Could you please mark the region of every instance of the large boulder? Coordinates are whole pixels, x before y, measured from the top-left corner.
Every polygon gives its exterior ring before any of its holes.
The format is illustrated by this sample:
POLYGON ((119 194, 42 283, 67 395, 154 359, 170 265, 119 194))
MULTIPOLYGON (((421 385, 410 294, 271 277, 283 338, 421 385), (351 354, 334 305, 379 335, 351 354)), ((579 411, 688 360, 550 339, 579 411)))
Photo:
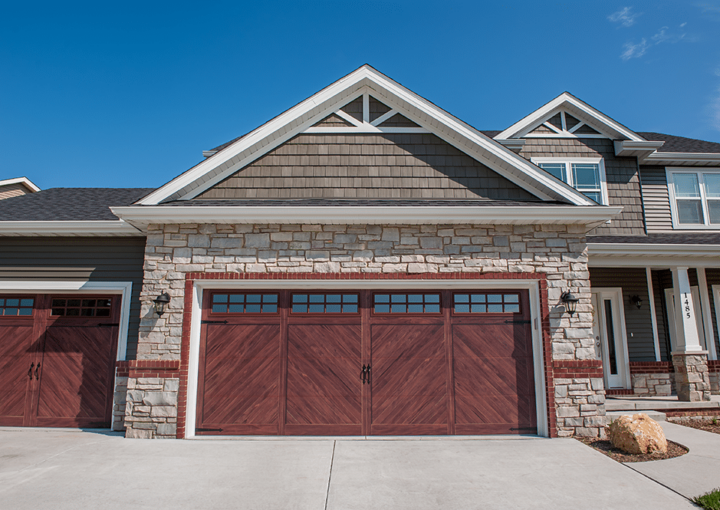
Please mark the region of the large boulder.
POLYGON ((660 452, 661 453, 667 453, 667 441, 663 430, 659 424, 644 413, 639 413, 634 415, 624 415, 611 423, 607 428, 607 434, 613 446, 631 454, 640 454, 660 452))

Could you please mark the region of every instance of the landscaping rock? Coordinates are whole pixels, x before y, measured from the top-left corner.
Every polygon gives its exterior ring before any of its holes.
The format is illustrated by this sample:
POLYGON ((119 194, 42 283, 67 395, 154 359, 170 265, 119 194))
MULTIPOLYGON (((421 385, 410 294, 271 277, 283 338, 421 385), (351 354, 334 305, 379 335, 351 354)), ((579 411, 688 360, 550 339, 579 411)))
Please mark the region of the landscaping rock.
POLYGON ((625 415, 612 422, 607 428, 607 435, 614 446, 628 453, 635 454, 642 454, 658 452, 661 453, 667 453, 667 441, 663 430, 660 425, 646 414, 642 413, 631 415, 625 415))

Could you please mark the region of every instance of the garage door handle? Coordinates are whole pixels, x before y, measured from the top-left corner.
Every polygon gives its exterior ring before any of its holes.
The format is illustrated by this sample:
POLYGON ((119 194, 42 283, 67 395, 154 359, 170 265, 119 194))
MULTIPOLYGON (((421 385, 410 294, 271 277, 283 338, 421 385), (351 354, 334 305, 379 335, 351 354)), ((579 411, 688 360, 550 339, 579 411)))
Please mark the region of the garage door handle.
POLYGON ((362 380, 362 384, 365 384, 366 382, 366 376, 367 366, 365 365, 362 366, 361 376, 362 380))
POLYGON ((361 373, 362 379, 362 383, 365 384, 370 384, 370 374, 371 366, 369 365, 363 365, 362 371, 361 373))
POLYGON ((34 366, 34 362, 30 364, 32 365, 31 366, 28 372, 28 376, 32 379, 32 374, 34 366))
POLYGON ((39 362, 35 368, 35 375, 37 381, 39 379, 39 375, 38 372, 41 365, 39 362))

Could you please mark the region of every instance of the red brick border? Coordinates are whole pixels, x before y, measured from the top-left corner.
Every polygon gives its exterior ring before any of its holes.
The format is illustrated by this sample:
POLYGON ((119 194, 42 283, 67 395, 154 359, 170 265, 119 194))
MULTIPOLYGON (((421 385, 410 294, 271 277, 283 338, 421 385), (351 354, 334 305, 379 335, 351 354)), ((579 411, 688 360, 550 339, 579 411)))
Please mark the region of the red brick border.
POLYGON ((603 369, 601 360, 554 360, 553 365, 555 378, 577 379, 592 378, 603 378, 603 369))
POLYGON ((126 361, 116 361, 116 375, 120 377, 145 378, 170 378, 177 377, 177 374, 172 374, 180 369, 180 360, 128 360, 126 361))
POLYGON ((655 361, 651 362, 630 362, 629 365, 631 374, 639 374, 641 373, 645 374, 660 373, 673 373, 674 371, 673 363, 670 361, 655 361))
POLYGON ((185 274, 184 306, 182 328, 181 358, 177 372, 180 380, 178 402, 177 438, 182 439, 185 435, 189 357, 190 331, 192 311, 192 297, 194 281, 199 280, 345 280, 349 281, 368 280, 535 280, 539 282, 541 329, 542 335, 549 437, 558 437, 554 393, 554 369, 552 359, 550 331, 550 319, 546 275, 542 273, 469 273, 465 272, 451 273, 421 273, 417 274, 397 273, 245 273, 223 272, 194 272, 185 274))
POLYGON ((707 361, 708 365, 708 368, 709 372, 714 373, 720 373, 720 360, 709 360, 707 361))

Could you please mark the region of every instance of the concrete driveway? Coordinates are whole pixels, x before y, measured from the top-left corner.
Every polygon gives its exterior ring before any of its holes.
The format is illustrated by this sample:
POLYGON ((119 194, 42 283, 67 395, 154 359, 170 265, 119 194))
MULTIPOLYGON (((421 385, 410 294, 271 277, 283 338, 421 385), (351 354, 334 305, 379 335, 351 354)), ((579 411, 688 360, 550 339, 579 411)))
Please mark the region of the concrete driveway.
POLYGON ((670 509, 695 508, 687 500, 667 488, 573 440, 522 439, 512 440, 461 440, 457 439, 389 440, 308 439, 164 441, 130 440, 104 432, 1 428, 0 433, 0 508, 20 510, 97 508, 108 509, 288 509, 337 510, 407 509, 572 508, 595 509, 638 508, 670 509))

